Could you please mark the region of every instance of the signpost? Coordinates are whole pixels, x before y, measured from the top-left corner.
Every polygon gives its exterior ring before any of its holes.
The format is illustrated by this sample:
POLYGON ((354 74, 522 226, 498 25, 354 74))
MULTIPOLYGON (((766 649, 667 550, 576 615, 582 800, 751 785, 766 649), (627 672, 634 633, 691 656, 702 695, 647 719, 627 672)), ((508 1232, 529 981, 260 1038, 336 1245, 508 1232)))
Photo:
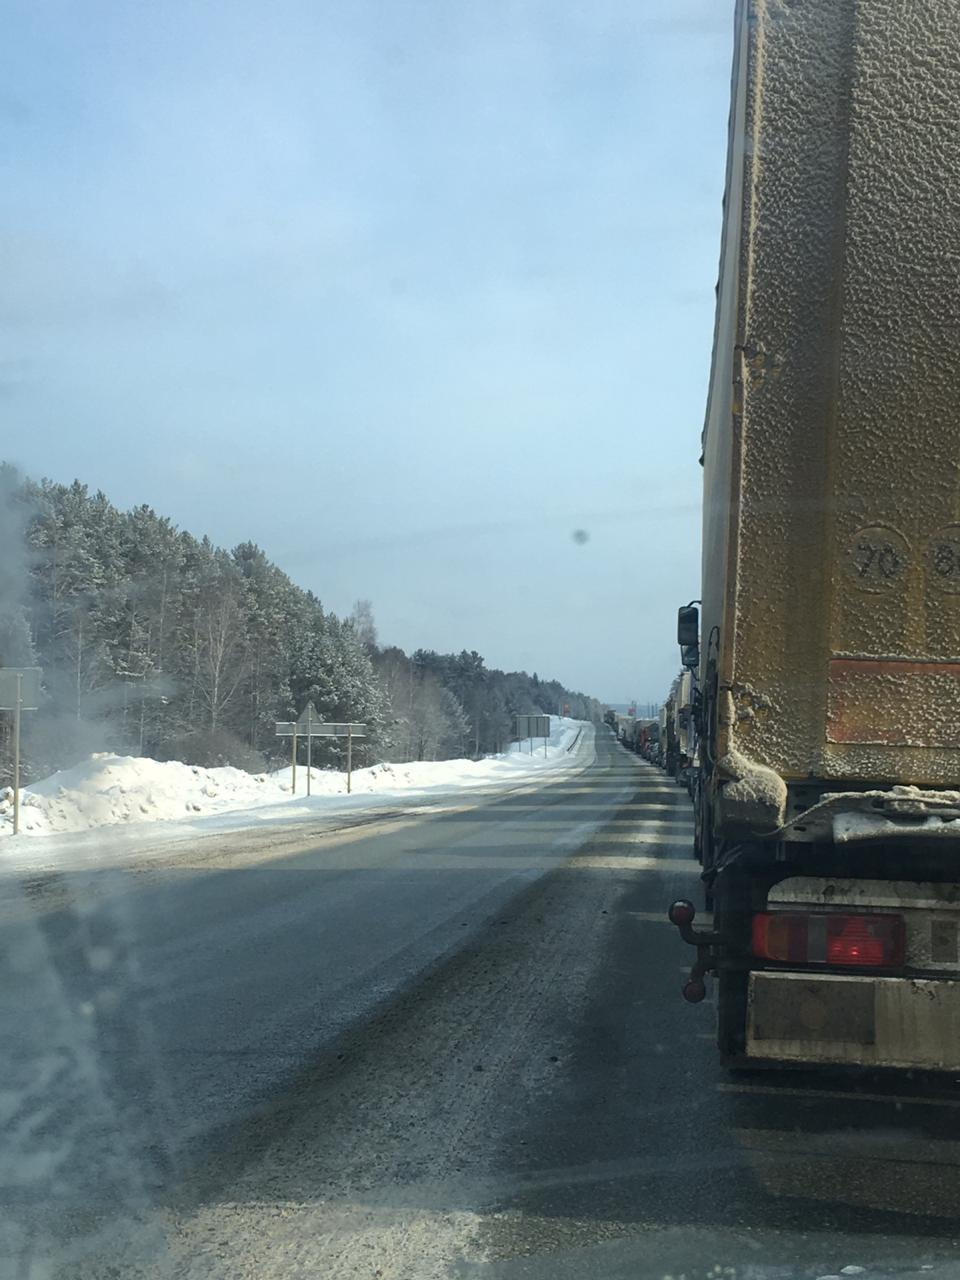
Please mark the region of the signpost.
POLYGON ((296 750, 298 737, 307 736, 307 794, 310 795, 310 771, 312 754, 311 745, 313 737, 347 738, 347 793, 352 793, 352 744, 354 739, 361 739, 367 737, 367 727, 365 723, 327 722, 321 721, 311 701, 307 705, 297 722, 276 722, 276 736, 292 738, 292 792, 296 794, 296 750))
POLYGON ((317 714, 312 701, 308 701, 307 705, 297 722, 297 730, 306 734, 307 744, 307 796, 311 796, 312 737, 312 731, 313 725, 317 718, 317 714))
POLYGON ((519 739, 529 738, 531 743, 530 754, 533 755, 533 738, 538 737, 544 737, 544 754, 547 755, 547 747, 550 734, 550 715, 530 714, 521 715, 517 714, 515 718, 516 722, 516 734, 519 739))
POLYGON ((13 782, 13 834, 19 834, 20 789, 20 746, 21 712, 25 710, 37 710, 39 706, 41 668, 0 668, 0 711, 13 711, 13 751, 14 759, 13 782))

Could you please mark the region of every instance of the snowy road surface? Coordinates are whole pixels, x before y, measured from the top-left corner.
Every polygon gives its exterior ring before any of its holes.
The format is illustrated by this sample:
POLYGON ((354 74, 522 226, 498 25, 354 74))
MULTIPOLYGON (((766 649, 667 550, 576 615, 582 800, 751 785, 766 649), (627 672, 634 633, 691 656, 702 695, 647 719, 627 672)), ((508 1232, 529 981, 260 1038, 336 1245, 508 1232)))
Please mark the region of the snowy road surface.
POLYGON ((760 1280, 837 1275, 844 1266, 867 1266, 871 1275, 956 1275, 952 1234, 960 1192, 960 1106, 942 1082, 725 1077, 714 1060, 711 1006, 685 1007, 677 995, 687 951, 662 916, 671 897, 698 892, 689 803, 672 782, 601 735, 595 765, 550 785, 440 812, 404 813, 313 836, 303 827, 210 836, 199 855, 6 879, 3 901, 5 981, 0 988, 0 1154, 5 1210, 0 1221, 0 1275, 14 1277, 141 1277, 346 1280, 621 1278, 726 1275, 760 1280))

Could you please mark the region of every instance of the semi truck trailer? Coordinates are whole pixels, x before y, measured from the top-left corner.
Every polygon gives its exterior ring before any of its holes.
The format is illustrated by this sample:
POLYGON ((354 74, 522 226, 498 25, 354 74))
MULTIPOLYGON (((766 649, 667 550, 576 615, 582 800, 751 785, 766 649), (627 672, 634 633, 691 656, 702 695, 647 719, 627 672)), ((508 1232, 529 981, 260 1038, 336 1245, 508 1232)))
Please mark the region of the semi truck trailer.
POLYGON ((680 611, 678 638, 698 686, 697 850, 714 919, 702 928, 690 901, 675 902, 670 917, 698 952, 684 994, 698 1001, 715 974, 719 1052, 731 1066, 805 1064, 960 1071, 960 120, 960 4, 955 0, 740 0, 736 7, 731 111, 713 355, 702 454, 704 485, 701 601, 680 611))

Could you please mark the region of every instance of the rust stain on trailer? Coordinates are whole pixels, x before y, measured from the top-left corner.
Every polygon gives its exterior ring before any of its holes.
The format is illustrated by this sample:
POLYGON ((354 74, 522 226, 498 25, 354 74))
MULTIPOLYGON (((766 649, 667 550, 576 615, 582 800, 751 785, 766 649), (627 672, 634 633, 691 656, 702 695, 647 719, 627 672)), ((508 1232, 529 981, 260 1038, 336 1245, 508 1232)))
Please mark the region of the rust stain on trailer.
POLYGON ((960 663, 877 659, 833 659, 829 665, 827 720, 827 741, 840 744, 882 744, 896 746, 960 748, 960 723, 955 712, 960 693, 960 663))

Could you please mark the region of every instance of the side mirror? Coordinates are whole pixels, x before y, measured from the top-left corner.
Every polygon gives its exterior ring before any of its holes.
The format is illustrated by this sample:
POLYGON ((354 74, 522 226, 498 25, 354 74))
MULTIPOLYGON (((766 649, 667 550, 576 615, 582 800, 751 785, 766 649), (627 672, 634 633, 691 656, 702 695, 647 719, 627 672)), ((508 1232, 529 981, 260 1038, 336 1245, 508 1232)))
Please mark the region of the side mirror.
POLYGON ((681 664, 685 669, 694 671, 699 668, 700 662, 699 646, 696 644, 683 646, 681 649, 681 664))
POLYGON ((681 648, 696 647, 699 642, 699 609, 692 604, 680 608, 678 612, 677 641, 681 648))

